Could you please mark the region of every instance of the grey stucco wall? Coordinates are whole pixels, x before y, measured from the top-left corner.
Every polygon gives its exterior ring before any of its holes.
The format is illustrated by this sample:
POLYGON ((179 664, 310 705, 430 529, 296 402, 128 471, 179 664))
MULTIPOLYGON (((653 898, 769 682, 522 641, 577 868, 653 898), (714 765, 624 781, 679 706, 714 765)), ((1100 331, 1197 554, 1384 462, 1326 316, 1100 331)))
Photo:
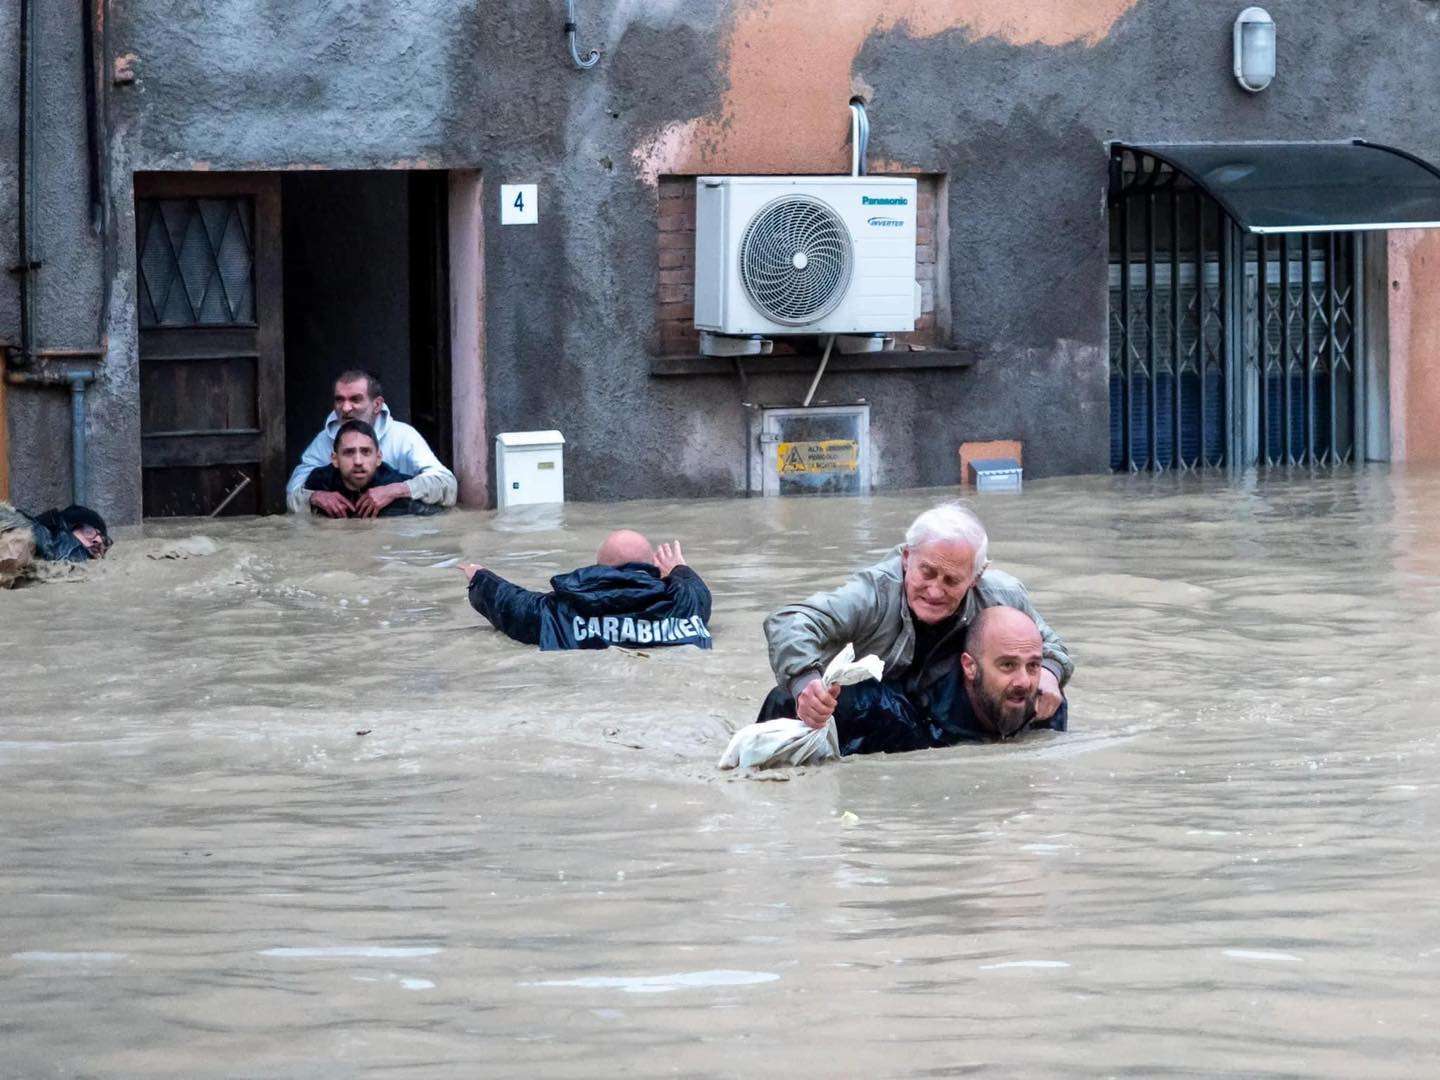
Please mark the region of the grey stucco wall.
MULTIPOLYGON (((35 120, 35 257, 44 264, 36 276, 36 345, 42 348, 93 348, 103 344, 104 253, 101 238, 91 231, 85 135, 83 31, 79 5, 42 3, 37 7, 35 120)), ((67 391, 53 388, 25 389, 11 387, 9 399, 13 502, 28 507, 64 506, 70 499, 70 405, 67 391)), ((14 16, 0 20, 0 82, 4 95, 0 115, 0 256, 7 271, 19 260, 18 223, 19 25, 14 16)), ((98 445, 90 455, 91 491, 109 493, 136 488, 133 498, 138 501, 138 477, 117 466, 110 435, 127 425, 125 410, 114 408, 116 400, 133 392, 131 371, 122 364, 103 366, 93 391, 89 427, 98 445)), ((8 271, 0 281, 0 340, 19 343, 19 284, 8 271)))
MULTIPOLYGON (((271 0, 134 0, 110 11, 109 53, 135 55, 136 84, 111 90, 110 191, 117 270, 108 317, 100 311, 100 247, 86 229, 78 25, 73 14, 48 3, 42 179, 47 266, 42 341, 75 345, 95 336, 105 316, 110 348, 91 423, 97 444, 96 503, 126 521, 139 513, 131 174, 140 169, 479 168, 486 178, 487 423, 490 431, 558 426, 567 433, 569 495, 586 499, 735 493, 745 489, 744 407, 733 376, 657 379, 648 374, 656 287, 656 195, 635 163, 635 149, 675 122, 717 116, 715 142, 734 135, 720 102, 743 89, 732 29, 754 3, 581 0, 581 39, 607 51, 590 73, 569 66, 555 3, 456 4, 430 0, 328 0, 297 5, 271 0), (541 183, 540 225, 501 229, 495 189, 502 182, 541 183)), ((1280 27, 1279 77, 1262 95, 1246 95, 1230 77, 1230 22, 1238 11, 1179 0, 1140 0, 1100 33, 1058 44, 1015 44, 976 30, 958 2, 953 29, 919 34, 903 23, 867 35, 849 74, 871 92, 871 160, 949 175, 950 291, 956 342, 981 352, 972 370, 828 376, 822 398, 871 401, 878 481, 886 487, 955 482, 957 446, 967 439, 1023 437, 1030 477, 1107 468, 1105 140, 1376 139, 1440 160, 1440 123, 1431 76, 1440 69, 1440 27, 1434 2, 1405 0, 1376 9, 1332 0, 1281 0, 1267 5, 1280 27)), ((68 469, 62 397, 29 391, 11 397, 15 493, 23 502, 53 502, 68 469)), ((750 400, 787 405, 803 396, 807 375, 752 377, 750 400)), ((13 169, 0 154, 0 251, 13 249, 13 169)), ((763 164, 719 147, 695 151, 715 171, 752 171, 763 164)), ((14 29, 0 27, 0 85, 14 87, 14 29)), ((14 336, 14 285, 0 282, 0 335, 14 336)), ((845 93, 834 102, 837 147, 843 138, 845 93)), ((796 114, 765 116, 782 138, 796 114)), ((0 134, 13 147, 13 118, 0 113, 0 134)))

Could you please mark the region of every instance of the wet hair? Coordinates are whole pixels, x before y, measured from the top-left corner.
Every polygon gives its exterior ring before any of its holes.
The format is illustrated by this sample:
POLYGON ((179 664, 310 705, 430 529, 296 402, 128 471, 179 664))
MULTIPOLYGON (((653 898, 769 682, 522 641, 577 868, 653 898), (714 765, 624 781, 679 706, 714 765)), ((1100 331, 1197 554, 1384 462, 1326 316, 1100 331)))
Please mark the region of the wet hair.
POLYGON ((338 453, 342 438, 345 434, 353 432, 361 434, 371 440, 378 452, 378 438, 373 427, 364 421, 352 419, 341 424, 337 430, 333 445, 333 449, 338 453))
POLYGON ((962 543, 974 551, 974 572, 977 576, 983 572, 988 562, 988 534, 976 514, 958 501, 951 501, 936 506, 920 514, 905 533, 905 543, 910 549, 931 542, 962 543))
POLYGON ((74 504, 62 510, 52 509, 37 516, 34 520, 43 525, 53 533, 68 532, 87 526, 93 528, 99 533, 108 548, 112 543, 105 521, 99 513, 88 507, 82 505, 74 504))
POLYGON ((335 385, 344 384, 365 380, 367 387, 367 394, 371 399, 382 396, 383 390, 380 380, 373 374, 361 369, 348 369, 336 377, 335 385))

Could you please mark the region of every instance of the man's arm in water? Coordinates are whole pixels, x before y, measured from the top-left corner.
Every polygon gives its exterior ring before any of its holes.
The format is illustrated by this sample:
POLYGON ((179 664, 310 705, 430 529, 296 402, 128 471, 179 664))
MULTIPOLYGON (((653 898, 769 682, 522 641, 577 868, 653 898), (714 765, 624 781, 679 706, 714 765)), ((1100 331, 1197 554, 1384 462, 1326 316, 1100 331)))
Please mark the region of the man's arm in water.
POLYGON ((543 613, 547 597, 515 585, 478 564, 460 564, 460 570, 469 578, 468 595, 471 606, 508 637, 524 644, 539 645, 543 613))
POLYGON ((893 617, 895 634, 899 633, 899 613, 887 612, 877 580, 889 568, 883 563, 854 574, 837 589, 812 595, 804 600, 779 609, 765 619, 764 626, 772 668, 778 685, 798 698, 804 686, 818 678, 826 665, 845 644, 854 643, 858 652, 883 652, 885 646, 876 644, 884 623, 893 617))
POLYGON ((350 517, 354 509, 345 497, 338 492, 310 488, 311 478, 323 472, 325 465, 308 472, 300 488, 287 492, 287 505, 289 512, 298 514, 313 510, 330 518, 350 517))
POLYGON ((387 462, 400 471, 409 474, 404 482, 409 497, 418 501, 444 507, 454 506, 457 499, 458 484, 455 475, 441 463, 420 433, 410 425, 397 420, 391 416, 387 438, 389 448, 386 452, 395 459, 387 462))
POLYGON ((310 492, 306 487, 308 479, 314 470, 330 464, 334 438, 323 427, 306 448, 299 463, 287 482, 287 508, 294 513, 306 513, 310 507, 310 492))

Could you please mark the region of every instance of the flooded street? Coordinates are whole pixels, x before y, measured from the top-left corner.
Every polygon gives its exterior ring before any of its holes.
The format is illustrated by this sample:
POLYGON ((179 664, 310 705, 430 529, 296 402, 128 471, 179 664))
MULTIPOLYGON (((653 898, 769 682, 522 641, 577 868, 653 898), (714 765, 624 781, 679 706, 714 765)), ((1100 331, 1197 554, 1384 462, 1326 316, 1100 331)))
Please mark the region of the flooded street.
POLYGON ((594 504, 363 523, 275 519, 154 523, 126 533, 89 579, 0 592, 0 1009, 5 1077, 124 1076, 1059 1076, 1413 1077, 1433 1073, 1440 1050, 1440 860, 1433 829, 1440 812, 1440 472, 1365 471, 1252 481, 1096 477, 1031 483, 1023 496, 978 496, 996 565, 1017 575, 1077 658, 1069 733, 894 757, 859 758, 759 781, 714 770, 731 730, 751 720, 771 681, 760 626, 764 614, 878 559, 943 491, 870 498, 594 504), (715 593, 714 650, 542 654, 505 640, 468 607, 457 558, 475 559, 530 588, 590 559, 605 531, 625 524, 659 541, 675 536, 715 593))

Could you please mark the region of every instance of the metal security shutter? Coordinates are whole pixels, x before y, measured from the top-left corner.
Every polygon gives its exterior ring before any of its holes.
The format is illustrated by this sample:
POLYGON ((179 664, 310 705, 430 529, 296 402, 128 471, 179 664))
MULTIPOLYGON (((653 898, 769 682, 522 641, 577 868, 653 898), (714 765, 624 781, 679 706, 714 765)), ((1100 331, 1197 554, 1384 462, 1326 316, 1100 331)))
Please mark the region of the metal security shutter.
POLYGON ((1143 151, 1118 148, 1112 158, 1110 294, 1111 466, 1118 471, 1188 469, 1237 465, 1333 465, 1355 461, 1363 439, 1363 351, 1360 346, 1363 234, 1331 231, 1274 235, 1247 233, 1210 194, 1168 163, 1143 151))

